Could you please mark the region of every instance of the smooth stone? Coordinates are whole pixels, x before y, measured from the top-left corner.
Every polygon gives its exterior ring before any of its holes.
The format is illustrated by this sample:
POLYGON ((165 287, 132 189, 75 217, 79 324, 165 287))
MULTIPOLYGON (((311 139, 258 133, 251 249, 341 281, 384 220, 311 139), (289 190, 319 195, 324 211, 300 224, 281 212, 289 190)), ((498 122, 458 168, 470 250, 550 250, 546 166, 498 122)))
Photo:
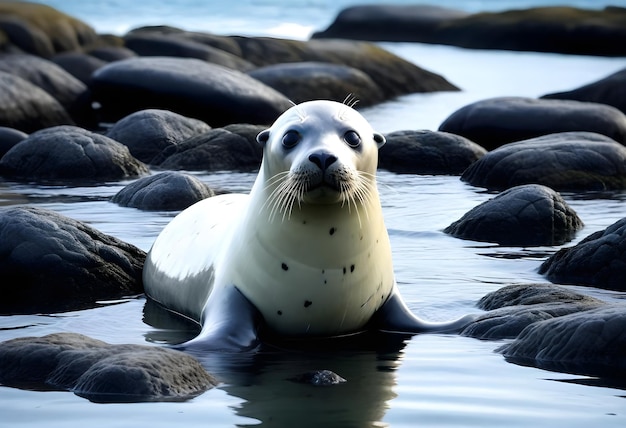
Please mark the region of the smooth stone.
POLYGON ((127 207, 131 207, 143 210, 162 210, 167 211, 182 210, 203 199, 214 196, 214 192, 204 183, 192 175, 172 171, 168 171, 151 176, 140 178, 125 187, 112 197, 111 202, 127 207))
POLYGON ((22 141, 28 137, 28 134, 13 128, 5 127, 0 127, 0 158, 9 150, 18 143, 22 141))
POLYGON ((626 189, 626 147, 603 135, 587 132, 566 132, 547 135, 505 145, 487 153, 480 159, 468 167, 460 179, 474 186, 482 187, 492 190, 501 190, 524 184, 541 184, 558 191, 594 191, 626 189))
POLYGON ((403 130, 385 134, 386 143, 379 151, 379 167, 397 173, 452 175, 459 175, 470 165, 482 157, 487 152, 484 148, 461 136, 444 132, 421 130, 403 130))
POLYGON ((91 77, 94 72, 107 64, 107 62, 87 54, 80 52, 63 52, 52 57, 51 60, 53 62, 77 79, 87 85, 91 85, 91 77))
POLYGON ((332 386, 347 382, 345 379, 334 372, 329 370, 316 370, 297 375, 292 379, 294 382, 313 385, 314 386, 332 386))
POLYGON ((583 228, 583 223, 576 213, 558 193, 547 187, 540 185, 530 184, 513 187, 507 190, 493 198, 473 208, 461 218, 445 228, 444 232, 456 237, 469 240, 495 243, 508 246, 550 246, 561 245, 573 239, 577 231, 583 228))
POLYGON ((90 226, 47 209, 26 206, 0 208, 0 275, 4 278, 0 285, 4 298, 0 300, 0 314, 54 313, 96 307, 98 301, 115 299, 143 292, 142 269, 146 253, 132 245, 100 232, 90 226))

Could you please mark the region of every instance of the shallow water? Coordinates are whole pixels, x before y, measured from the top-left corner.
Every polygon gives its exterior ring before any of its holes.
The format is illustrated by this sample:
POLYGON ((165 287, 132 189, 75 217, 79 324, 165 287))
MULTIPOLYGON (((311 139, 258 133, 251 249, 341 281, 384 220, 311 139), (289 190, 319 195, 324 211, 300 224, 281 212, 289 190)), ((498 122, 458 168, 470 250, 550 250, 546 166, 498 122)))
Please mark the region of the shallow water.
MULTIPOLYGON (((191 400, 179 403, 95 404, 67 392, 36 392, 0 387, 0 426, 51 427, 116 426, 247 426, 262 423, 268 426, 360 427, 365 426, 423 426, 460 427, 515 426, 622 427, 626 425, 625 391, 592 384, 594 379, 511 364, 494 351, 502 342, 433 334, 415 336, 399 347, 372 352, 282 352, 251 356, 209 356, 203 362, 224 383, 191 400), (290 382, 291 377, 313 369, 332 369, 349 381, 333 388, 315 388, 290 382)), ((445 320, 476 311, 475 303, 482 295, 511 283, 545 281, 536 268, 557 247, 515 248, 455 239, 443 234, 442 229, 493 195, 461 182, 458 177, 399 175, 380 170, 379 179, 383 208, 392 243, 397 281, 404 297, 412 311, 427 320, 445 320)), ((382 45, 425 68, 439 73, 464 90, 457 92, 408 95, 361 111, 379 132, 406 129, 437 129, 441 122, 458 107, 483 98, 508 95, 533 96, 569 89, 597 80, 626 66, 624 59, 571 56, 517 52, 473 51, 451 47, 402 43, 382 45)), ((136 25, 169 23, 190 29, 254 35, 288 35, 303 38, 313 29, 321 29, 331 21, 337 9, 351 1, 308 1, 300 8, 276 8, 277 0, 222 3, 186 1, 150 2, 62 0, 48 2, 87 21, 101 31, 123 32, 136 25), (193 4, 211 8, 216 14, 196 14, 193 4)), ((97 186, 44 186, 0 181, 0 206, 27 204, 53 209, 146 250, 175 212, 142 212, 112 204, 107 200, 129 182, 108 183, 97 186)), ((0 340, 64 331, 77 332, 112 343, 161 344, 184 338, 190 331, 153 327, 145 321, 143 296, 134 296, 89 310, 59 314, 0 317, 0 340)), ((626 192, 562 194, 586 224, 572 244, 626 216, 626 192)), ((223 191, 248 191, 255 174, 195 174, 204 181, 223 191)), ((445 1, 440 5, 478 10, 544 3, 540 1, 445 1)), ((606 300, 624 300, 626 294, 580 287, 576 289, 606 300)), ((601 7, 600 2, 582 0, 576 4, 601 7)))

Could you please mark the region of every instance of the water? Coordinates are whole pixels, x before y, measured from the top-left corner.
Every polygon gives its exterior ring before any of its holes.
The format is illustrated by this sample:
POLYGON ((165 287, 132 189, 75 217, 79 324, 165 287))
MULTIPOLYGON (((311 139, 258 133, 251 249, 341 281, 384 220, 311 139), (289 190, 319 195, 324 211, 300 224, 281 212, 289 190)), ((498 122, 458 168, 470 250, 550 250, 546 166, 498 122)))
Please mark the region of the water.
MULTIPOLYGON (((153 427, 190 426, 354 426, 460 426, 464 427, 515 426, 623 427, 626 422, 626 404, 622 390, 593 384, 593 379, 510 364, 494 351, 501 343, 446 335, 420 335, 407 340, 404 347, 377 352, 325 352, 283 353, 237 358, 208 357, 204 362, 224 383, 188 402, 97 405, 67 392, 33 392, 0 387, 0 427, 149 426, 153 427), (332 369, 349 381, 334 388, 315 388, 290 382, 289 378, 301 372, 321 368, 332 369)), ((383 209, 392 242, 398 284, 411 310, 429 320, 445 320, 476 311, 475 303, 482 295, 511 283, 544 282, 536 268, 556 247, 524 248, 505 247, 450 238, 441 230, 473 207, 494 196, 460 181, 458 177, 399 175, 380 170, 379 179, 383 209)), ((624 59, 513 52, 467 50, 451 47, 402 43, 383 46, 429 70, 439 73, 464 90, 460 92, 408 95, 361 111, 379 132, 406 129, 436 129, 449 114, 471 101, 502 95, 536 96, 589 83, 625 67, 624 59)), ((121 34, 136 25, 169 24, 189 29, 228 34, 275 35, 305 39, 311 31, 326 27, 340 8, 354 2, 313 0, 291 3, 274 0, 231 2, 186 1, 150 2, 62 0, 46 2, 90 23, 99 31, 121 34)), ((0 181, 0 206, 27 204, 53 209, 146 250, 174 213, 141 211, 112 204, 107 200, 129 182, 114 182, 91 187, 43 186, 0 181)), ((82 333, 111 343, 160 344, 176 336, 146 324, 143 313, 144 300, 142 296, 106 303, 97 309, 58 314, 0 317, 0 340, 65 331, 82 333)), ((626 191, 605 194, 571 193, 562 194, 586 224, 572 243, 626 216, 626 191)), ((248 191, 255 174, 196 173, 198 178, 224 191, 248 191)), ((449 1, 437 4, 473 11, 546 4, 538 1, 449 1)), ((582 291, 606 300, 623 300, 626 294, 578 287, 582 291)), ((600 8, 605 3, 591 0, 569 3, 600 8)))

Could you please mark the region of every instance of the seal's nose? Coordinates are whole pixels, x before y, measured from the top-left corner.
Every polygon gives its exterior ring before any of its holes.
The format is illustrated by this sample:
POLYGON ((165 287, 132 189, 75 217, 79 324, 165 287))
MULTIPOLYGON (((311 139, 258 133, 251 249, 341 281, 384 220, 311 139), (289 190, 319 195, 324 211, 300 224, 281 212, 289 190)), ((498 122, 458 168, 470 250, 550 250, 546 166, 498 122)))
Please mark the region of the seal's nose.
POLYGON ((310 161, 315 164, 323 171, 324 171, 337 160, 336 156, 330 153, 326 152, 318 152, 310 154, 309 158, 310 161))

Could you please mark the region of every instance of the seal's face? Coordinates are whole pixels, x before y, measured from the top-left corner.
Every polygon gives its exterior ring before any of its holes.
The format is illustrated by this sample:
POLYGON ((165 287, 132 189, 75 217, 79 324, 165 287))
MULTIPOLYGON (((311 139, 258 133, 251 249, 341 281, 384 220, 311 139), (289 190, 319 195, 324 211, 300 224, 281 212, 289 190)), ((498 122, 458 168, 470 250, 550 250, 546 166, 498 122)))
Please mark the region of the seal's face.
POLYGON ((313 101, 294 106, 278 118, 271 128, 260 133, 256 139, 264 146, 264 157, 261 171, 270 194, 268 200, 272 215, 280 212, 284 216, 289 216, 294 206, 306 204, 354 204, 366 202, 375 183, 375 175, 377 164, 377 151, 386 141, 381 134, 374 132, 368 122, 357 112, 347 105, 330 101, 313 101))

